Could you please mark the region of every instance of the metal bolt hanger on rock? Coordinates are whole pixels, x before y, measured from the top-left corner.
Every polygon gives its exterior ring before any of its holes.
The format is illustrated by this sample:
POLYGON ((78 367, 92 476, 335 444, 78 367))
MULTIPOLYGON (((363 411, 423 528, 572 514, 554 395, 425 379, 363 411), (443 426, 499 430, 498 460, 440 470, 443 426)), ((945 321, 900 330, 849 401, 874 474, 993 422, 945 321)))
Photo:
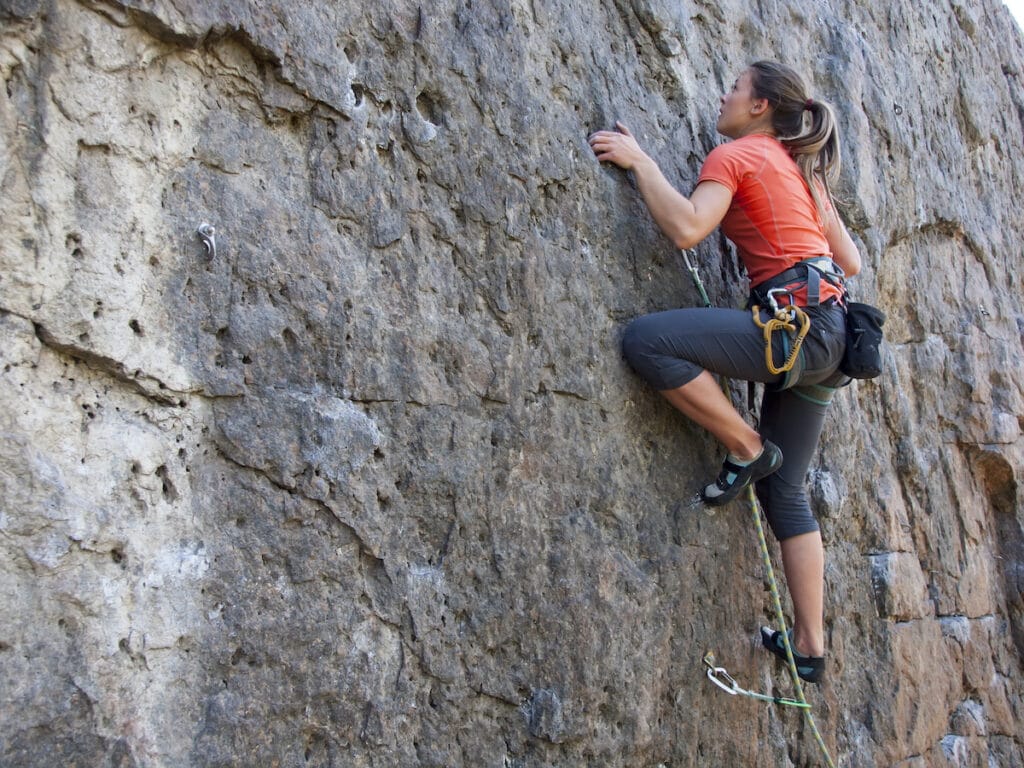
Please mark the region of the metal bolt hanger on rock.
POLYGON ((205 246, 207 255, 211 259, 215 259, 217 255, 215 238, 216 230, 214 226, 206 222, 202 222, 196 231, 205 246))

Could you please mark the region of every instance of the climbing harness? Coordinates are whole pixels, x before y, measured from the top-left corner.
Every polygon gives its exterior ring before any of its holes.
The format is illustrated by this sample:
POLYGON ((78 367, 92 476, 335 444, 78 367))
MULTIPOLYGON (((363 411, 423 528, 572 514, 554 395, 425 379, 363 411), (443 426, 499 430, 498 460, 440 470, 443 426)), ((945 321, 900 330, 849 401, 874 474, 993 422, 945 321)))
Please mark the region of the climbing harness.
POLYGON ((756 325, 763 329, 766 347, 765 357, 768 370, 771 374, 790 373, 783 382, 781 388, 787 388, 798 378, 799 372, 790 374, 797 363, 801 346, 810 328, 810 319, 806 312, 792 300, 792 292, 799 287, 806 287, 806 307, 817 307, 820 303, 822 280, 845 291, 844 272, 829 256, 818 256, 802 260, 792 267, 753 288, 748 302, 756 325), (789 348, 786 360, 779 366, 773 360, 772 333, 781 329, 790 334, 783 338, 783 349, 789 348), (760 317, 761 308, 769 305, 772 317, 765 323, 760 317), (788 297, 786 306, 779 305, 779 297, 788 297), (789 337, 792 333, 797 334, 794 340, 789 337))
POLYGON ((817 307, 820 303, 822 279, 845 293, 845 273, 829 256, 817 256, 802 260, 792 267, 752 288, 750 299, 750 304, 758 303, 763 305, 770 302, 769 293, 778 288, 786 288, 791 291, 797 288, 806 287, 806 307, 817 307))
MULTIPOLYGON (((806 721, 821 751, 827 768, 836 768, 813 717, 811 705, 807 702, 797 668, 786 625, 781 599, 761 518, 761 512, 752 485, 747 486, 747 495, 758 540, 767 583, 771 595, 777 623, 782 635, 787 663, 796 693, 796 698, 776 697, 749 691, 739 686, 723 667, 716 666, 715 658, 709 650, 702 659, 707 669, 707 677, 717 686, 731 695, 742 695, 759 700, 802 709, 806 721)), ((711 304, 696 268, 691 262, 687 252, 683 250, 683 256, 696 287, 707 308, 711 304)), ((774 291, 769 289, 766 300, 777 309, 774 291)), ((770 331, 765 330, 769 345, 767 353, 769 364, 771 363, 770 331)), ((722 384, 728 398, 727 380, 723 378, 722 384)), ((817 286, 813 289, 813 298, 817 304, 817 286)), ((806 335, 806 325, 799 341, 806 335)), ((814 268, 808 268, 808 273, 815 272, 814 268)), ((791 351, 790 358, 795 359, 795 355, 791 351)), ((755 322, 759 319, 755 310, 755 322)))

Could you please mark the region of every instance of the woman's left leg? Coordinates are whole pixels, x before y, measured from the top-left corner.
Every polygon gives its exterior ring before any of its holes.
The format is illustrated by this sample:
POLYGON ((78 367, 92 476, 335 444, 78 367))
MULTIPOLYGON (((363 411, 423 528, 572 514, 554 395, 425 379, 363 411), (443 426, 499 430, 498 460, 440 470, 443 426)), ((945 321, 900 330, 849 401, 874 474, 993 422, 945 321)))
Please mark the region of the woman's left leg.
POLYGON ((789 538, 781 542, 783 566, 794 608, 793 645, 796 652, 805 656, 823 656, 825 651, 823 619, 824 613, 824 553, 820 531, 815 531, 789 538))
POLYGON ((779 471, 755 484, 771 528, 781 545, 784 571, 794 607, 794 645, 797 652, 806 656, 821 656, 824 652, 824 555, 819 526, 811 510, 806 490, 806 475, 820 435, 829 403, 805 395, 799 388, 780 392, 766 391, 762 404, 760 429, 762 436, 780 447, 786 460, 779 471))

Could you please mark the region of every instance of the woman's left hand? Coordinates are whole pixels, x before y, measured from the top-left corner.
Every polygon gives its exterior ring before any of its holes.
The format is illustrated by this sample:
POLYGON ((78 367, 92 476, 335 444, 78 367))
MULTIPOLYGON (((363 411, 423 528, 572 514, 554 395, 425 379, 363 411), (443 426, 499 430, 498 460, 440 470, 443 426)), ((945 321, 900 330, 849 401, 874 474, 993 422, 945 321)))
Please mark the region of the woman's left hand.
POLYGON ((589 137, 589 143, 599 162, 610 162, 626 170, 634 170, 639 163, 650 162, 650 158, 641 149, 632 134, 626 126, 620 122, 616 122, 617 131, 598 131, 589 137))

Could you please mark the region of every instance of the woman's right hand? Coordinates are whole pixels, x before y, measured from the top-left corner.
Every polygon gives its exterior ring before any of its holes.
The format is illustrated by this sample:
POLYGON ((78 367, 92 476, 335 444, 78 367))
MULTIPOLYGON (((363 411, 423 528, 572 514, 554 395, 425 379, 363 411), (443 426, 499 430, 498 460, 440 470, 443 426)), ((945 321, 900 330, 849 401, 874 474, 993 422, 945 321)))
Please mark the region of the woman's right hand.
POLYGON ((633 170, 641 163, 650 162, 650 158, 641 149, 632 134, 626 126, 620 122, 616 122, 617 131, 599 131, 589 136, 589 143, 599 162, 610 162, 626 170, 633 170))

